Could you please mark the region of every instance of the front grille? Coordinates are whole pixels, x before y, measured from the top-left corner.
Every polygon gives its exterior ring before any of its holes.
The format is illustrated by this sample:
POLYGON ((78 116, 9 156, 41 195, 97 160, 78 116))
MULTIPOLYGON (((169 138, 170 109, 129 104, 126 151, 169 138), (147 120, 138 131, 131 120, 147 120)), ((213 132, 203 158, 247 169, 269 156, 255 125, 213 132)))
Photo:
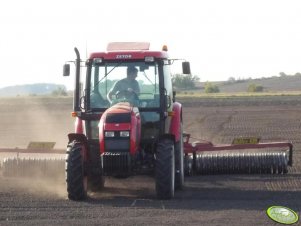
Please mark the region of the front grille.
POLYGON ((130 142, 129 138, 105 138, 105 152, 129 152, 130 148, 130 142))
POLYGON ((131 169, 131 158, 129 153, 104 153, 103 157, 103 161, 104 165, 103 166, 105 175, 119 175, 119 176, 123 175, 127 175, 130 173, 131 169))

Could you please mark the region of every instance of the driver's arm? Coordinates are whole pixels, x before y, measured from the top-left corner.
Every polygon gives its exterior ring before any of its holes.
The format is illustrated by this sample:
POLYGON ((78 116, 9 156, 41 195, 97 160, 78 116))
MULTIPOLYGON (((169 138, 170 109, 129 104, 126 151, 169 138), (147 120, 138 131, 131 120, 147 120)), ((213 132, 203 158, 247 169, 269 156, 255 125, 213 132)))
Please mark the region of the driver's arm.
POLYGON ((107 95, 107 98, 110 103, 112 103, 112 95, 115 94, 117 94, 115 93, 119 90, 119 86, 120 86, 118 81, 117 81, 110 90, 107 95))

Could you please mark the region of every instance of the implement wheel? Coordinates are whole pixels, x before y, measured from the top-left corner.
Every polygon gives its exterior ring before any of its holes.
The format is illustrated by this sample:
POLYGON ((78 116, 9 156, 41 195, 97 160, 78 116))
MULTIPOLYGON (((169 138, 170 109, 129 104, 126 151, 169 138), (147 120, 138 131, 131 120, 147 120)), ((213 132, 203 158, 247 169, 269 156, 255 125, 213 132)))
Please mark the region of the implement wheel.
POLYGON ((86 173, 84 169, 84 159, 82 155, 83 151, 82 148, 82 144, 74 141, 69 144, 67 148, 66 165, 66 178, 67 188, 68 198, 72 200, 84 200, 87 196, 87 177, 86 173))
POLYGON ((170 199, 174 197, 175 179, 175 168, 174 147, 174 143, 172 139, 164 138, 160 140, 159 141, 157 145, 155 174, 156 190, 157 197, 160 199, 170 199))

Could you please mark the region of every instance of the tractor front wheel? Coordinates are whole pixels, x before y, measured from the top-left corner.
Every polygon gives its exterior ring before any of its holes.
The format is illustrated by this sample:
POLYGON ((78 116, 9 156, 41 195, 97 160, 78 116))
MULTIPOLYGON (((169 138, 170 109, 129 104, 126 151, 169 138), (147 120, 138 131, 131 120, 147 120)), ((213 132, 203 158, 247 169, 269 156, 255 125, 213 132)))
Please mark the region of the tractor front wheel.
POLYGON ((72 200, 84 200, 87 196, 87 176, 85 172, 84 161, 84 159, 82 155, 82 144, 74 141, 69 144, 67 148, 66 165, 66 178, 67 188, 68 198, 72 200))
POLYGON ((174 197, 175 179, 175 164, 174 147, 174 143, 172 139, 164 138, 159 141, 157 145, 156 156, 155 178, 156 184, 156 193, 158 198, 161 199, 170 199, 174 197))

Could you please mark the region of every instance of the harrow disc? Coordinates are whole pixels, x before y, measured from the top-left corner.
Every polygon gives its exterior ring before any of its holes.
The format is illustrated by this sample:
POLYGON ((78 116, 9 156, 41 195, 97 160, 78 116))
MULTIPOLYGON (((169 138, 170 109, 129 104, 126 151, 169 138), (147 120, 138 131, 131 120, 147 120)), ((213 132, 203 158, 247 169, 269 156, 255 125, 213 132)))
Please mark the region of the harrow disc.
POLYGON ((62 176, 64 176, 65 168, 65 159, 47 159, 27 158, 7 158, 3 160, 2 169, 2 175, 6 177, 41 177, 54 178, 62 176))
POLYGON ((242 174, 283 174, 287 173, 287 169, 289 158, 287 152, 267 152, 263 153, 202 153, 196 155, 195 164, 195 169, 197 174, 233 174, 237 173, 242 174))

